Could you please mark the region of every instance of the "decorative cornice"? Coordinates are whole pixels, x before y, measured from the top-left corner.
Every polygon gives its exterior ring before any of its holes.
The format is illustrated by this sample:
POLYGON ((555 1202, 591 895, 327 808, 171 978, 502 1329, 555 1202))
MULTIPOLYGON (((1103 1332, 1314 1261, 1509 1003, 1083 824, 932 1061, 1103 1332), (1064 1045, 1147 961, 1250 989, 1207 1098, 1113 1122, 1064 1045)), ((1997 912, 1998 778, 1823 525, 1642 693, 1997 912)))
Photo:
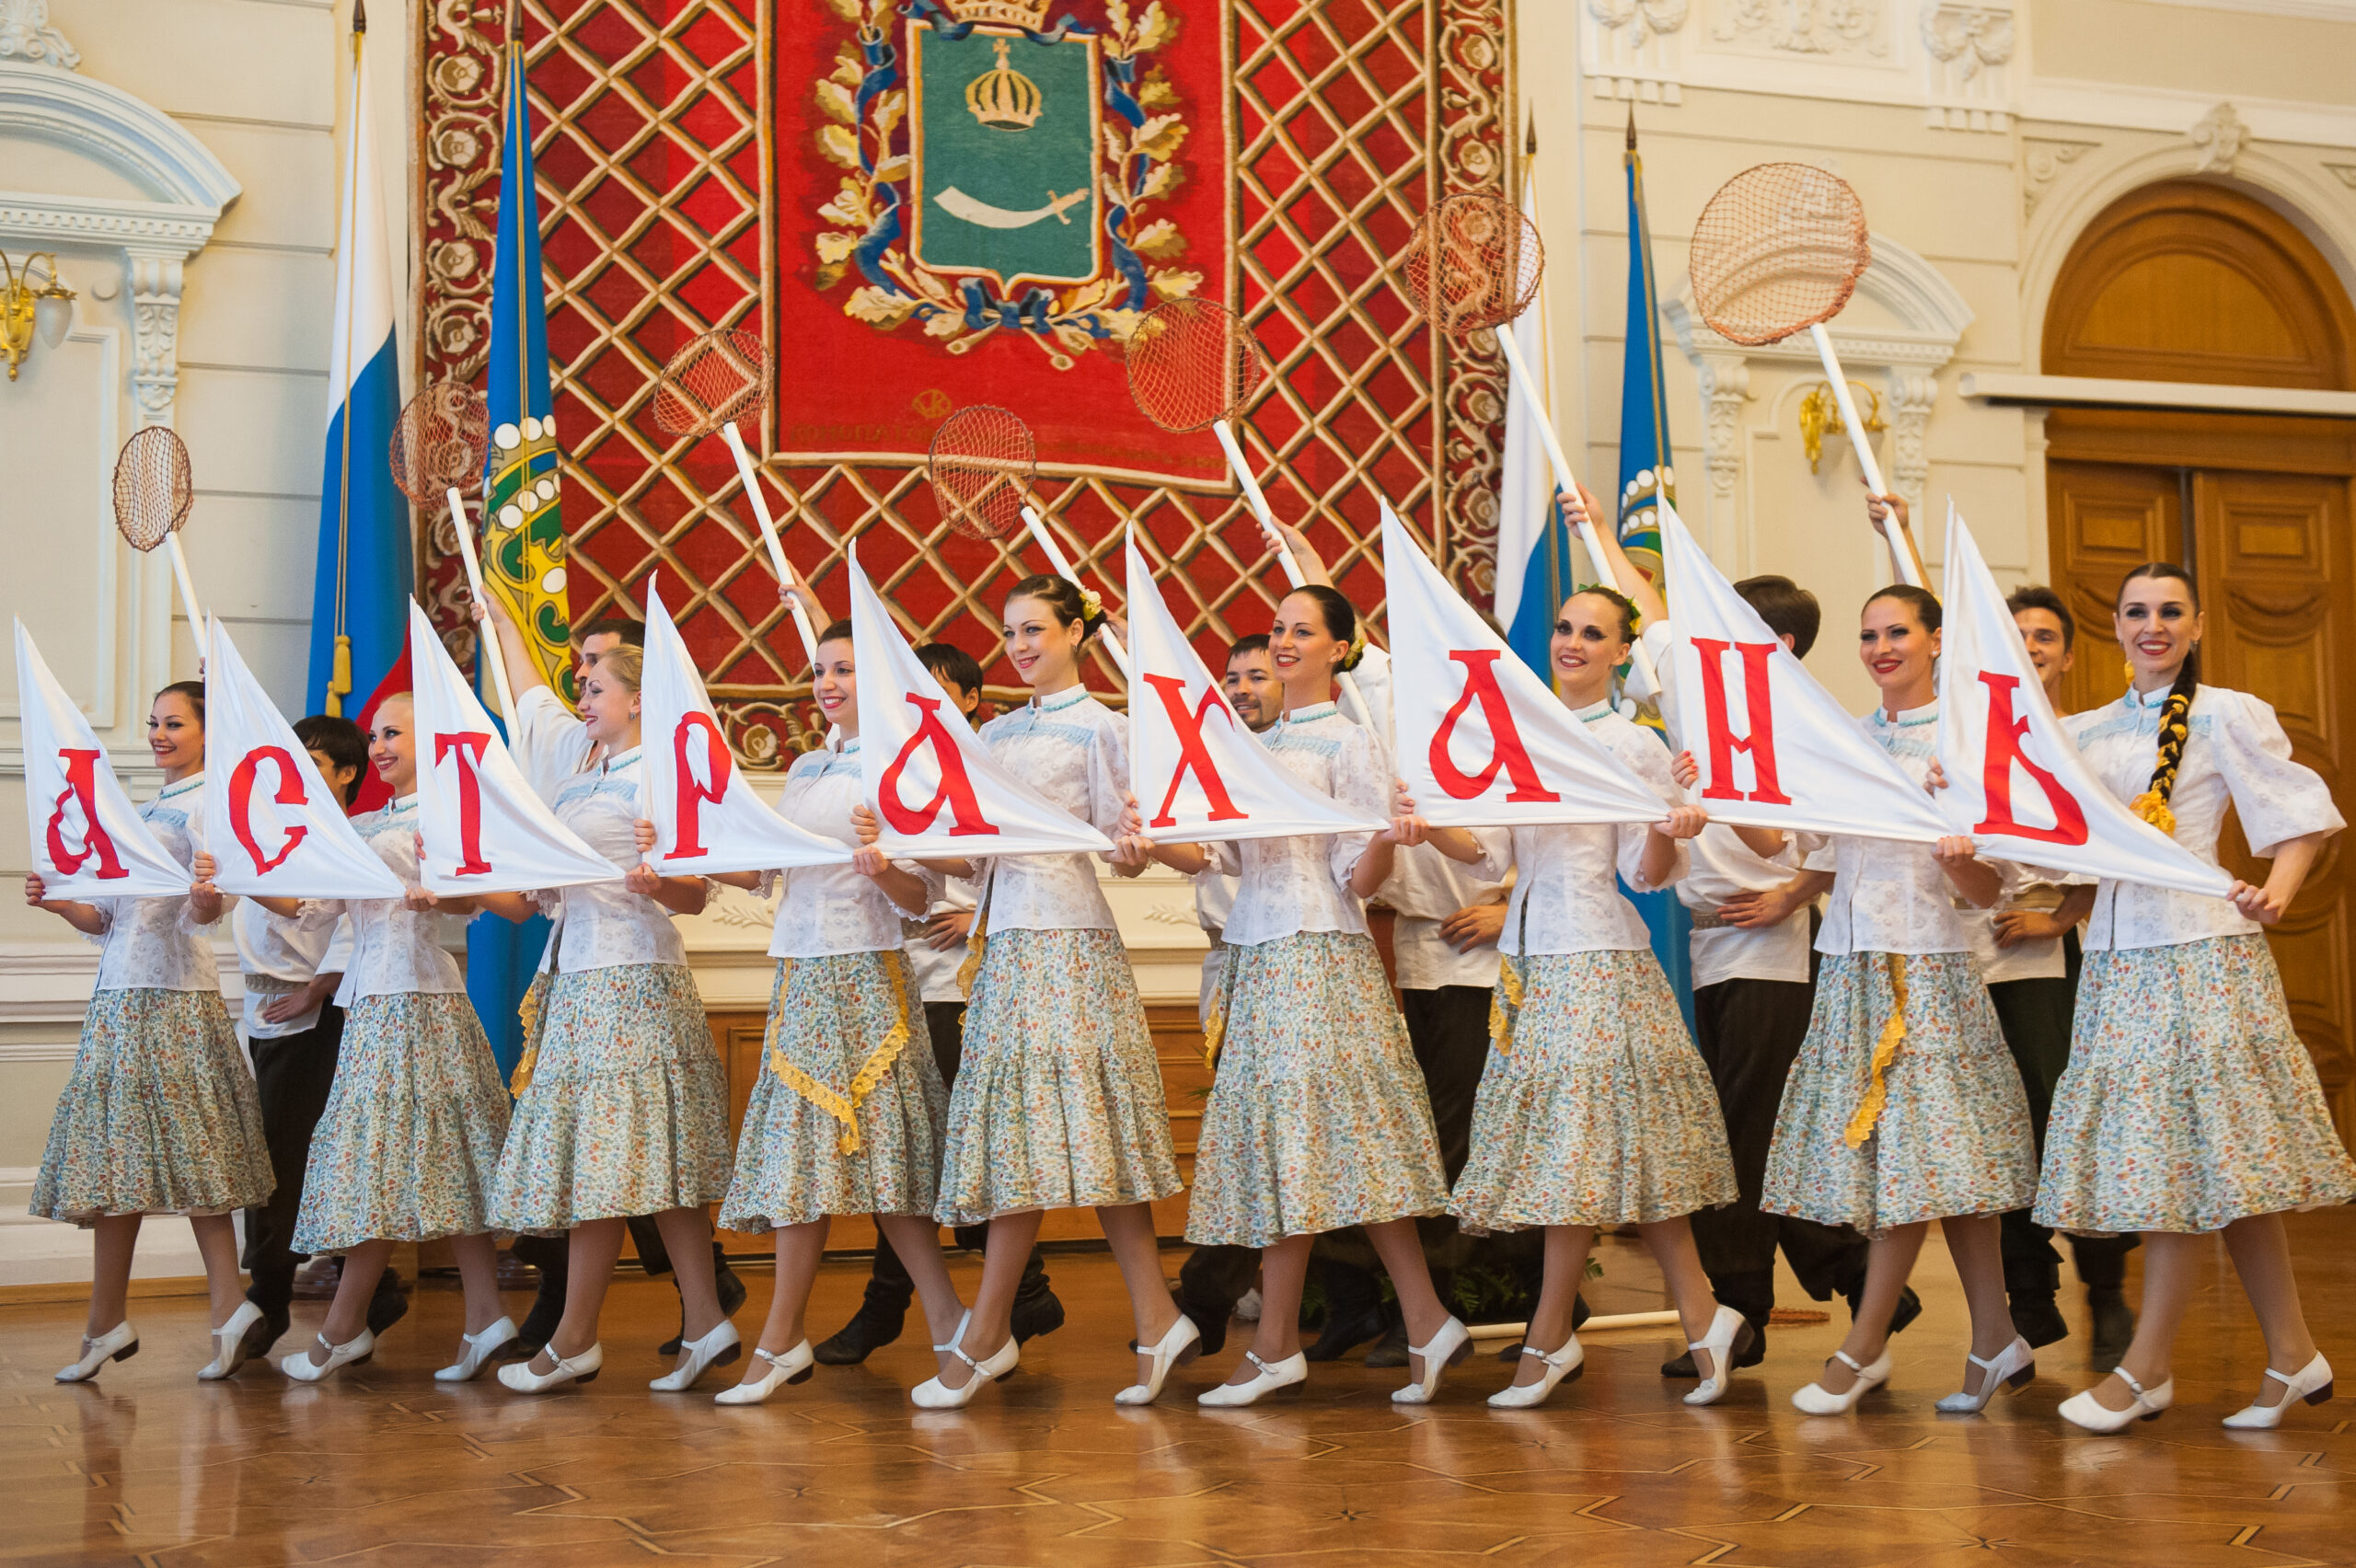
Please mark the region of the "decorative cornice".
MULTIPOLYGON (((1946 363, 1975 314, 1954 285, 1923 257, 1892 238, 1871 235, 1872 260, 1858 281, 1856 294, 1881 305, 1906 326, 1844 329, 1837 317, 1827 329, 1845 363, 1937 367, 1946 363)), ((1817 354, 1804 333, 1775 344, 1750 347, 1734 344, 1707 327, 1693 310, 1689 278, 1662 306, 1663 315, 1683 352, 1697 362, 1703 354, 1735 355, 1755 360, 1816 363, 1817 354)))
POLYGON ((80 54, 63 33, 49 22, 49 0, 0 0, 0 61, 24 61, 68 72, 79 66, 80 54))
POLYGON ((155 247, 176 246, 191 255, 210 241, 219 210, 199 205, 146 202, 116 199, 0 191, 0 236, 16 240, 49 243, 76 240, 155 247))
POLYGON ((238 183, 208 147, 161 110, 123 90, 70 72, 18 61, 0 60, 0 133, 47 141, 94 156, 139 184, 152 200, 172 205, 202 208, 214 219, 242 192, 238 183))

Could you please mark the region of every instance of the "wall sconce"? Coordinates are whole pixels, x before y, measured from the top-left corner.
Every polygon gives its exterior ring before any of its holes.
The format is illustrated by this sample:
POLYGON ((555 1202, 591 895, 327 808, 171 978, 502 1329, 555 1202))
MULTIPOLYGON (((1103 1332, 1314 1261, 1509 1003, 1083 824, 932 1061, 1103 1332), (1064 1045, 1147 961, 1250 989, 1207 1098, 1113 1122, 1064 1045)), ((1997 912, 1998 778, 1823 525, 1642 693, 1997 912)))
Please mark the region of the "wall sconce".
MULTIPOLYGON (((1818 471, 1825 434, 1845 432, 1831 383, 1820 381, 1806 394, 1799 407, 1798 416, 1804 448, 1813 475, 1818 471)), ((1868 435, 1887 429, 1878 391, 1853 380, 1847 384, 1871 399, 1863 421, 1868 435)))
POLYGON ((62 343, 72 321, 72 303, 77 295, 63 284, 54 253, 32 253, 19 266, 0 251, 0 352, 6 356, 9 380, 17 380, 20 362, 31 352, 36 332, 42 343, 53 350, 62 343), (49 279, 46 288, 35 289, 30 273, 36 261, 46 261, 49 279))

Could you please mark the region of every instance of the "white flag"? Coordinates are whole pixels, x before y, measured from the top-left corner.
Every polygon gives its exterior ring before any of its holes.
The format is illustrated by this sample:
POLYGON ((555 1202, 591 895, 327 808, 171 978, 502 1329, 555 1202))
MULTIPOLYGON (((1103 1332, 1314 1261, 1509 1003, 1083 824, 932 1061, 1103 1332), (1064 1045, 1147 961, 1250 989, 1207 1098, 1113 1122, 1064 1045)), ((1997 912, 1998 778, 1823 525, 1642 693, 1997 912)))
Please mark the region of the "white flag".
POLYGON ((864 792, 874 801, 882 824, 881 847, 893 858, 956 858, 1113 850, 1111 840, 1018 778, 993 756, 902 636, 857 560, 854 548, 849 562, 864 792))
POLYGON ((665 875, 778 870, 848 862, 852 847, 786 822, 758 796, 738 765, 687 648, 650 579, 641 696, 641 814, 654 825, 655 844, 646 859, 665 875))
POLYGON ((422 608, 412 598, 410 628, 422 885, 437 894, 457 897, 486 892, 529 892, 617 880, 625 874, 563 825, 533 790, 503 745, 491 721, 447 654, 422 608))
POLYGON ((31 845, 30 870, 41 878, 48 899, 83 900, 123 896, 186 896, 191 885, 191 872, 169 855, 148 829, 113 773, 106 754, 87 720, 42 660, 21 619, 14 621, 22 745, 31 845))
POLYGON ((2052 710, 2009 609, 1965 524, 1950 505, 1946 562, 1939 753, 1949 787, 1939 797, 1958 833, 1969 833, 1982 855, 2064 870, 2223 897, 2233 879, 2218 867, 2205 863, 2127 809, 2086 767, 2052 710))
POLYGON ((1658 822, 1668 814, 1664 799, 1607 748, 1481 619, 1440 573, 1385 502, 1382 509, 1382 543, 1390 613, 1396 764, 1421 816, 1438 826, 1658 822))
POLYGON ((247 667, 217 617, 209 617, 205 659, 207 769, 204 785, 208 848, 217 862, 215 883, 224 894, 329 899, 398 899, 404 894, 402 882, 350 824, 341 797, 324 780, 304 745, 247 667))
POLYGON ((1800 831, 1930 843, 1957 832, 1932 800, 1808 673, 1710 560, 1664 498, 1659 513, 1671 622, 1669 721, 1677 745, 1693 755, 1701 774, 1692 796, 1717 822, 1800 831))
POLYGON ((1234 714, 1216 679, 1184 636, 1138 548, 1132 528, 1126 548, 1131 692, 1130 780, 1148 837, 1166 842, 1215 841, 1380 831, 1388 822, 1360 816, 1303 782, 1276 760, 1234 714))

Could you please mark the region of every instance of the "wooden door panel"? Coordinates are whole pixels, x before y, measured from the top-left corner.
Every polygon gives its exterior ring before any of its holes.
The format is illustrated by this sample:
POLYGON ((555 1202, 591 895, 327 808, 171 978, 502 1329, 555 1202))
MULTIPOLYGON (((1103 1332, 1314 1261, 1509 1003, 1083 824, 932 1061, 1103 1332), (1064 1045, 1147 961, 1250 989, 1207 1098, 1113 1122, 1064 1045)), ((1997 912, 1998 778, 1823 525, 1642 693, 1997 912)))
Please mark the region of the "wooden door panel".
POLYGON ((2114 700, 2124 688, 2123 656, 2111 632, 2117 588, 2129 570, 2150 559, 2172 559, 2181 553, 2181 478, 2177 470, 2165 467, 2055 460, 2048 464, 2049 513, 2051 524, 2053 582, 2077 621, 2075 665, 2064 680, 2062 711, 2080 712, 2114 700))

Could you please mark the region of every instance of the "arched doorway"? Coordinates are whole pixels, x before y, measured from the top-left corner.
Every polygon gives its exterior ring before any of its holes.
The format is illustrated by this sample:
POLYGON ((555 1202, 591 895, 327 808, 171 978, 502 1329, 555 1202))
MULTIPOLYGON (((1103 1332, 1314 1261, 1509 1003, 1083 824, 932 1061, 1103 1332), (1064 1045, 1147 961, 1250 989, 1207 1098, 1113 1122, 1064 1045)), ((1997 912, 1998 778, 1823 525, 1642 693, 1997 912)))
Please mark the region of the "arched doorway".
MULTIPOLYGON (((2176 559, 2195 573, 2208 617, 2204 674, 2211 684, 2250 690, 2274 705, 2299 756, 2335 785, 2356 762, 2356 559, 2349 531, 2356 475, 2356 421, 2122 408, 2055 409, 2046 425, 2052 579, 2076 612, 2082 633, 2064 707, 2075 711, 2114 699, 2124 687, 2123 658, 2110 634, 2110 609, 2124 571, 2144 559, 2176 559)), ((2146 187, 2112 204, 2079 236, 2055 286, 2043 332, 2042 368, 2047 375, 2341 390, 2356 389, 2356 311, 2326 259, 2293 224, 2263 202, 2223 185, 2182 179, 2146 187)), ((2316 1058, 2343 1140, 2356 1133, 2356 997, 2351 997, 2350 943, 2356 931, 2356 883, 2336 842, 2271 938, 2299 1032, 2316 1058)), ((2229 825, 2224 859, 2240 875, 2260 875, 2235 825, 2229 825)))

